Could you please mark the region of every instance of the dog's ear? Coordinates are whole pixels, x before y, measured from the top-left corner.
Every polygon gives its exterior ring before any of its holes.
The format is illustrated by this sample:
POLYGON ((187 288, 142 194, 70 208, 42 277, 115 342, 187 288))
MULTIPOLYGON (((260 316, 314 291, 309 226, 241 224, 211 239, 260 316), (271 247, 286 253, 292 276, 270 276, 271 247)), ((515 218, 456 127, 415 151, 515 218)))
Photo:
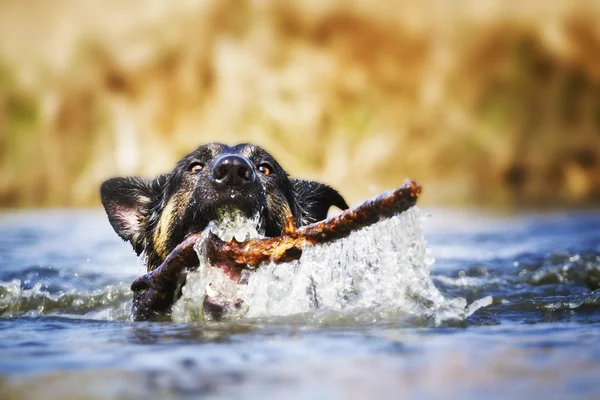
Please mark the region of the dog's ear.
POLYGON ((100 190, 101 200, 107 214, 110 223, 116 232, 122 239, 130 242, 138 255, 144 251, 144 241, 141 233, 144 218, 150 214, 153 207, 161 201, 161 194, 166 183, 166 176, 164 175, 152 180, 147 180, 136 177, 127 177, 111 178, 102 184, 100 190))
POLYGON ((348 209, 348 205, 339 192, 329 186, 318 182, 295 179, 291 179, 292 189, 294 193, 296 201, 300 209, 302 215, 302 219, 305 224, 321 221, 326 218, 330 207, 334 206, 342 210, 348 209))

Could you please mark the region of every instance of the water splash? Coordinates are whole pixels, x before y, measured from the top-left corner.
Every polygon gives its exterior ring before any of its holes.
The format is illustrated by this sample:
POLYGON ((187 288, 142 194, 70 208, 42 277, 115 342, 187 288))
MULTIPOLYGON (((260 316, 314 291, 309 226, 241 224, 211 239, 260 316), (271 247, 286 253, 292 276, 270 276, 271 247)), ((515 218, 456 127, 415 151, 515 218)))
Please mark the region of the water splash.
MULTIPOLYGON (((201 320, 207 317, 202 311, 202 304, 205 294, 226 304, 234 304, 242 300, 242 306, 229 308, 227 317, 240 317, 255 318, 290 315, 318 311, 332 311, 341 313, 367 311, 378 314, 401 313, 427 319, 437 324, 446 320, 463 320, 480 307, 491 303, 491 298, 485 298, 468 306, 464 298, 450 298, 442 294, 434 285, 430 277, 430 266, 434 261, 421 230, 420 223, 422 216, 418 208, 414 207, 408 211, 353 233, 349 237, 327 244, 312 246, 304 250, 302 259, 288 263, 263 265, 253 272, 246 272, 244 279, 248 284, 236 284, 223 274, 220 269, 210 266, 204 254, 199 250, 200 268, 189 276, 182 290, 182 298, 174 305, 173 316, 174 321, 188 321, 201 320)), ((238 215, 210 227, 225 240, 235 236, 238 240, 258 237, 256 230, 257 220, 243 221, 238 215)))
POLYGON ((131 293, 127 284, 123 283, 109 285, 93 290, 86 290, 73 288, 57 291, 50 290, 44 283, 38 282, 29 288, 21 279, 15 279, 11 281, 0 281, 0 316, 7 317, 25 315, 31 317, 43 315, 71 315, 84 316, 85 318, 107 320, 126 320, 130 318, 131 298, 131 293))

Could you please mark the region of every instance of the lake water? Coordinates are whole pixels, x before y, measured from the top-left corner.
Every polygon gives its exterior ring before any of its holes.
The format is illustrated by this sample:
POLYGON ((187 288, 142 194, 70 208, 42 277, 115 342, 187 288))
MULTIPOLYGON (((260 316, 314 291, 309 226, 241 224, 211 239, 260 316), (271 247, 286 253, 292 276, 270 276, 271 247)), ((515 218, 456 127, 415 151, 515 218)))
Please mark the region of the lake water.
POLYGON ((220 323, 193 318, 194 293, 188 293, 177 307, 177 322, 130 322, 130 283, 144 272, 144 266, 115 234, 101 211, 43 211, 0 214, 0 399, 57 398, 169 398, 354 399, 389 398, 532 399, 600 399, 600 212, 495 217, 473 212, 427 209, 413 211, 334 244, 307 252, 299 264, 262 267, 237 294, 249 305, 244 314, 220 323))

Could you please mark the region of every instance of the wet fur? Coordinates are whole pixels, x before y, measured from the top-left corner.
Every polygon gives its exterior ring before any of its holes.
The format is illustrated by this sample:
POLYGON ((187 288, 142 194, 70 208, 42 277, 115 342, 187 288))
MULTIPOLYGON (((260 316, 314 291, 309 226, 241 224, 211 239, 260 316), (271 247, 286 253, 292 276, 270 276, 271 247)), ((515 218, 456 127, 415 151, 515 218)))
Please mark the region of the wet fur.
POLYGON ((329 186, 316 182, 290 178, 276 160, 262 148, 249 144, 241 144, 232 147, 217 143, 211 143, 200 147, 180 160, 172 171, 153 179, 145 179, 137 177, 122 177, 109 179, 103 183, 100 190, 102 202, 112 226, 122 239, 129 241, 138 255, 145 254, 148 271, 156 268, 175 247, 190 233, 202 231, 210 221, 215 219, 217 210, 226 207, 235 207, 250 217, 257 213, 261 216, 262 228, 266 236, 277 236, 282 233, 287 215, 292 214, 298 227, 327 218, 328 209, 333 206, 343 209, 349 208, 342 196, 329 186), (247 187, 240 189, 218 188, 211 179, 212 167, 217 159, 225 154, 235 154, 245 157, 254 168, 257 180, 247 187), (192 173, 189 166, 198 162, 204 163, 204 169, 198 173, 192 173), (266 163, 272 171, 268 176, 260 173, 257 167, 266 163))

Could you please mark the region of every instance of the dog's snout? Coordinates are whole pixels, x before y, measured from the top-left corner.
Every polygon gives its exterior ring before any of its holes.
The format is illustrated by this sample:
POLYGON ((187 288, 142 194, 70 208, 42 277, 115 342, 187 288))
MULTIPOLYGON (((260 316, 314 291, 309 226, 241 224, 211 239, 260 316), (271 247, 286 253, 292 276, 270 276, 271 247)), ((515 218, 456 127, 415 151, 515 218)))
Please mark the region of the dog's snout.
POLYGON ((252 181, 255 179, 255 174, 249 161, 244 157, 236 155, 227 155, 218 159, 215 163, 212 170, 212 175, 217 184, 235 187, 243 185, 252 181))

